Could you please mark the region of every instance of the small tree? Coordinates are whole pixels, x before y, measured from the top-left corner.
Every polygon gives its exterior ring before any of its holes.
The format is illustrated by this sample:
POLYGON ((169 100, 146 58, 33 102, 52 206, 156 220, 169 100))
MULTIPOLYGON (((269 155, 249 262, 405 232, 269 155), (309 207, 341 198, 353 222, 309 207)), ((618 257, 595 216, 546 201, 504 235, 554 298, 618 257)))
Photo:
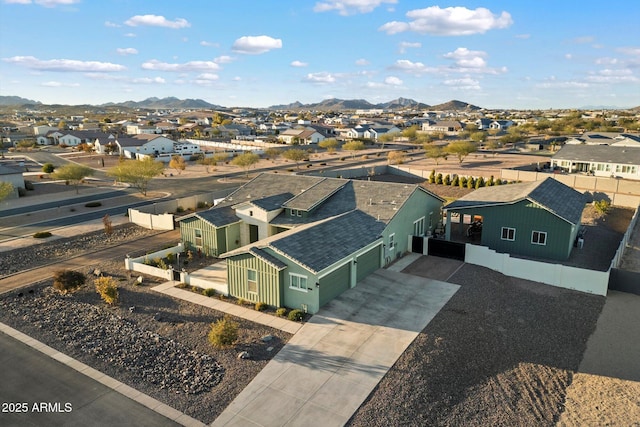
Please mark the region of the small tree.
POLYGON ((365 149, 365 147, 364 142, 355 140, 347 142, 342 146, 342 150, 350 151, 352 155, 352 157, 356 157, 355 156, 356 151, 360 151, 365 149))
POLYGON ((211 325, 211 328, 208 337, 209 342, 215 347, 222 348, 232 345, 238 339, 238 324, 232 320, 229 316, 225 316, 224 318, 220 319, 211 325))
POLYGON ((296 167, 299 168, 299 163, 307 159, 308 155, 304 150, 300 149, 290 149, 285 151, 282 155, 283 157, 296 163, 296 167))
POLYGON ((94 170, 88 167, 82 165, 76 164, 68 164, 59 168, 53 175, 55 179, 60 179, 73 184, 76 190, 76 193, 79 193, 79 185, 85 177, 91 176, 94 174, 94 170))
POLYGON ((242 154, 235 157, 231 162, 235 166, 237 166, 245 170, 247 178, 249 171, 250 167, 257 163, 260 159, 258 155, 251 152, 247 152, 242 154))
POLYGON ((201 165, 205 166, 206 173, 210 173, 211 170, 215 170, 216 163, 217 163, 213 157, 206 157, 206 156, 201 158, 196 162, 201 165))
POLYGON ((392 151, 388 153, 388 163, 391 164, 401 164, 405 162, 406 160, 405 154, 401 151, 392 151))
POLYGON ((97 292, 101 297, 104 302, 110 305, 114 305, 118 303, 119 295, 117 284, 113 277, 100 277, 94 280, 94 284, 97 292))
POLYGON ((609 211, 611 206, 609 201, 602 199, 601 200, 593 202, 593 206, 596 211, 601 217, 606 215, 609 211))
POLYGON ((428 182, 431 183, 435 183, 436 170, 432 170, 429 176, 428 182))
POLYGON ((53 172, 54 172, 55 167, 54 166, 52 163, 44 163, 42 167, 42 172, 49 174, 53 172))
POLYGON ((476 180, 472 177, 468 177, 467 182, 467 188, 470 189, 474 189, 475 187, 476 180))
POLYGON ((173 155, 169 163, 169 167, 176 170, 179 174, 186 169, 186 163, 183 157, 179 155, 173 155))
POLYGON ((426 146, 425 149, 425 156, 434 160, 436 164, 436 167, 439 163, 439 159, 443 157, 446 161, 447 155, 447 154, 443 149, 441 146, 426 146))
POLYGON ((113 232, 113 227, 111 219, 110 221, 110 216, 107 214, 105 214, 102 220, 104 227, 104 231, 106 235, 111 235, 113 232))
POLYGON ((111 176, 122 182, 130 183, 133 187, 138 188, 143 195, 147 195, 148 184, 153 178, 161 174, 164 170, 164 164, 148 157, 143 160, 125 160, 121 162, 116 166, 107 170, 107 175, 111 176))
POLYGON ((388 132, 383 134, 378 137, 378 143, 380 143, 381 147, 379 148, 384 149, 385 145, 385 143, 392 142, 400 135, 400 132, 395 131, 397 132, 388 132))
POLYGON ((276 160, 282 153, 282 150, 279 149, 274 147, 268 147, 264 152, 264 154, 267 158, 276 160))
POLYGON ((329 138, 319 142, 318 145, 319 147, 324 149, 328 152, 331 153, 335 152, 338 146, 338 143, 336 139, 332 138, 329 138))
POLYGON ((466 156, 471 153, 477 151, 477 147, 475 143, 468 141, 454 141, 447 145, 444 149, 445 152, 454 155, 458 158, 459 163, 462 163, 466 156))

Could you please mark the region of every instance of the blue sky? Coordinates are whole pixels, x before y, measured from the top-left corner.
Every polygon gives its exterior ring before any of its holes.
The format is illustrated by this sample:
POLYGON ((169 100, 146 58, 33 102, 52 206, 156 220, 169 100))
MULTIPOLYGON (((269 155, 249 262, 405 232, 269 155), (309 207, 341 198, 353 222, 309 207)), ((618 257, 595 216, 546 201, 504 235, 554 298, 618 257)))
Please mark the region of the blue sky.
POLYGON ((409 0, 237 0, 224 2, 199 0, 0 0, 0 94, 21 96, 47 103, 75 104, 137 101, 150 97, 200 98, 222 106, 262 107, 299 101, 310 104, 327 98, 364 99, 376 104, 404 96, 432 105, 456 99, 489 108, 577 108, 594 105, 629 107, 640 106, 640 2, 633 0, 583 1, 463 1, 435 3, 409 0))

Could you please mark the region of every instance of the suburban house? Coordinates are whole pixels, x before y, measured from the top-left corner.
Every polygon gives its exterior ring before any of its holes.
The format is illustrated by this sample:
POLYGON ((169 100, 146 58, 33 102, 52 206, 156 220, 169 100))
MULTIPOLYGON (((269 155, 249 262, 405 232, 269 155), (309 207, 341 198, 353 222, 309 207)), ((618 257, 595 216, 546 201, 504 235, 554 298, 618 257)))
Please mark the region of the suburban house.
POLYGON ((305 127, 297 127, 299 128, 288 129, 283 132, 279 134, 279 139, 287 144, 295 144, 306 145, 310 144, 317 143, 325 139, 324 135, 314 129, 313 128, 309 129, 305 127))
POLYGON ((604 132, 586 132, 580 136, 567 139, 566 144, 577 145, 606 145, 619 146, 640 147, 640 135, 626 133, 604 132))
POLYGON ((127 158, 134 159, 138 158, 138 154, 157 155, 169 153, 173 153, 174 141, 163 136, 157 135, 140 134, 133 137, 118 137, 115 142, 118 148, 118 154, 127 158))
POLYGON ((569 144, 562 147, 551 159, 551 169, 559 169, 571 173, 587 173, 595 176, 612 177, 640 180, 640 147, 607 145, 575 145, 569 144))
POLYGON ((0 162, 0 182, 8 182, 13 185, 14 190, 12 194, 7 198, 18 198, 18 188, 25 188, 25 184, 23 174, 23 170, 17 167, 11 162, 0 162))
POLYGON ((460 132, 464 130, 464 124, 459 121, 447 120, 442 121, 428 122, 423 123, 422 127, 422 131, 433 133, 442 133, 446 135, 456 135, 460 132))
POLYGON ((187 249, 226 259, 227 287, 229 295, 255 302, 262 301, 277 307, 301 308, 314 314, 324 304, 351 287, 375 270, 390 263, 409 249, 411 235, 423 236, 433 231, 439 221, 443 199, 416 185, 268 173, 263 173, 238 189, 209 210, 188 215, 179 219, 182 242, 187 249))
POLYGON ((375 126, 366 130, 363 134, 364 138, 371 139, 377 141, 380 136, 387 133, 395 133, 400 134, 400 129, 395 126, 375 126))
POLYGON ((587 198, 581 193, 550 177, 541 181, 486 187, 478 189, 445 206, 446 217, 446 239, 451 241, 452 233, 467 235, 471 222, 481 221, 480 244, 501 253, 554 260, 567 260, 579 237, 581 218, 587 198))
POLYGON ((489 125, 489 129, 494 130, 503 131, 514 125, 514 122, 510 120, 493 120, 489 125))
POLYGON ((38 145, 55 145, 59 144, 59 138, 65 134, 59 130, 49 131, 46 135, 41 135, 37 136, 36 141, 38 145))
POLYGON ((125 127, 127 135, 158 134, 162 133, 162 129, 156 126, 152 125, 130 124, 125 127))
POLYGON ((58 137, 58 142, 60 145, 75 146, 82 144, 87 144, 93 146, 96 141, 106 141, 110 138, 114 137, 110 134, 102 132, 90 131, 74 131, 72 132, 64 132, 64 134, 58 137))

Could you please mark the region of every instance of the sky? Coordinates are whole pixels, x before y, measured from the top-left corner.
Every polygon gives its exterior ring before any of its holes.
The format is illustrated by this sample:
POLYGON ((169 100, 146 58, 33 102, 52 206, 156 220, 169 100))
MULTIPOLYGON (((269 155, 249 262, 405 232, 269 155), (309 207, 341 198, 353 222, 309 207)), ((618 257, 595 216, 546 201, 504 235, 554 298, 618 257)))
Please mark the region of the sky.
POLYGON ((364 99, 374 104, 402 97, 433 105, 456 99, 487 108, 522 109, 581 108, 592 106, 634 107, 640 105, 640 3, 636 0, 445 1, 438 3, 410 0, 240 0, 226 1, 186 0, 0 0, 0 95, 19 96, 49 104, 98 104, 156 97, 198 98, 224 107, 263 107, 294 102, 313 103, 329 98, 364 99))

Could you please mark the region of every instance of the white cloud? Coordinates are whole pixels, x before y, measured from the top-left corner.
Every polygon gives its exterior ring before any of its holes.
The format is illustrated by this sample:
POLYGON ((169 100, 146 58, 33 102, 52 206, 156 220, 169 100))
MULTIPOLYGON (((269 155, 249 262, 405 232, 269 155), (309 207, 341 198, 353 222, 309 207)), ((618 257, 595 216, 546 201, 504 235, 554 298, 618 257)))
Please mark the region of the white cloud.
POLYGON ((209 71, 216 71, 220 69, 219 65, 211 61, 192 61, 180 64, 181 63, 168 63, 159 61, 154 59, 143 63, 142 68, 147 70, 151 70, 173 72, 209 71))
POLYGON ((619 60, 617 58, 603 57, 604 58, 599 58, 595 60, 595 63, 599 65, 614 65, 618 64, 619 60))
POLYGON ((167 81, 163 78, 159 77, 156 77, 152 78, 135 78, 130 82, 137 84, 165 84, 166 82, 167 81))
POLYGON ((339 14, 344 16, 359 13, 367 13, 371 12, 382 4, 396 4, 398 0, 328 0, 315 3, 313 11, 318 12, 337 11, 339 14))
POLYGON ((25 66, 31 69, 43 71, 79 72, 114 72, 126 70, 124 66, 107 62, 91 61, 84 61, 65 59, 41 60, 31 56, 16 56, 9 58, 4 58, 3 61, 25 66))
POLYGON ((636 56, 640 57, 640 47, 622 47, 624 48, 620 48, 616 49, 617 51, 626 55, 632 56, 636 56))
POLYGON ((51 8, 62 5, 70 5, 75 4, 80 2, 80 0, 33 0, 35 1, 29 0, 4 0, 4 3, 9 4, 21 4, 26 5, 34 3, 46 7, 51 8))
POLYGON ((418 74, 418 75, 437 71, 437 68, 429 67, 424 64, 420 62, 413 62, 409 60, 401 59, 403 60, 397 60, 391 68, 396 69, 412 74, 418 74))
POLYGON ((580 44, 592 43, 595 40, 593 36, 584 36, 580 37, 577 37, 572 40, 573 43, 580 44))
POLYGON ((227 55, 223 55, 215 58, 214 57, 214 62, 218 64, 224 64, 233 62, 236 59, 232 57, 227 55))
POLYGON ((232 49, 238 53, 249 54, 262 54, 274 49, 278 49, 282 48, 282 40, 273 38, 265 35, 259 36, 244 36, 237 39, 233 44, 232 49))
POLYGON ((204 40, 200 42, 201 47, 202 46, 211 47, 219 47, 219 44, 217 43, 205 41, 204 40))
POLYGON ((123 55, 133 55, 138 54, 138 50, 134 48, 117 48, 116 51, 118 54, 123 55))
POLYGON ((137 15, 130 18, 125 22, 126 25, 134 27, 141 26, 151 26, 164 27, 174 29, 179 29, 184 28, 192 26, 188 21, 182 18, 178 18, 173 21, 167 20, 164 16, 148 14, 146 15, 137 15))
POLYGON ((565 59, 569 60, 573 59, 573 55, 570 53, 568 53, 564 55, 565 59))
POLYGON ((81 85, 77 83, 64 83, 56 81, 47 81, 49 82, 45 82, 41 83, 41 86, 50 87, 78 87, 81 85))
POLYGON ((308 65, 308 63, 297 60, 295 60, 290 63, 290 66, 295 67, 307 67, 308 65))
POLYGON ((464 7, 453 7, 441 8, 437 5, 421 9, 410 10, 406 15, 410 22, 393 21, 382 25, 378 30, 393 34, 407 31, 411 31, 419 33, 446 36, 454 36, 478 34, 482 34, 492 29, 501 29, 509 27, 513 22, 510 14, 503 11, 500 15, 496 15, 486 8, 468 9, 464 7))
POLYGON ((449 59, 453 59, 458 66, 466 68, 482 68, 486 67, 486 62, 484 58, 488 55, 483 51, 473 51, 466 48, 457 48, 455 51, 447 53, 442 56, 449 59))
POLYGON ((367 60, 363 58, 362 58, 355 61, 355 64, 359 66, 366 66, 370 65, 370 61, 367 60))
POLYGON ((110 28, 119 28, 122 26, 118 24, 110 21, 105 21, 104 26, 110 28))
POLYGON ((516 38, 521 39, 528 39, 532 36, 529 34, 519 34, 515 36, 516 38))
POLYGON ((587 81, 595 83, 635 83, 640 81, 640 78, 635 76, 632 70, 628 69, 603 69, 586 77, 587 81))
POLYGON ((304 79, 304 81, 314 83, 324 84, 333 83, 336 81, 336 77, 330 73, 326 72, 319 72, 317 73, 309 73, 304 79))
POLYGON ((443 84, 452 88, 456 90, 481 90, 480 82, 478 80, 468 77, 457 79, 448 79, 443 82, 443 84))
POLYGON ((385 84, 393 86, 400 86, 404 83, 403 82, 400 78, 393 76, 389 76, 384 79, 385 84))
POLYGON ((127 33, 123 35, 126 37, 131 38, 137 37, 138 36, 134 33, 127 33))
POLYGON ((199 75, 198 74, 197 79, 202 80, 207 80, 212 81, 220 79, 218 78, 220 77, 216 74, 212 73, 203 73, 199 75))
POLYGON ((400 43, 399 44, 399 53, 404 54, 408 48, 421 48, 422 44, 419 42, 402 42, 400 43))

